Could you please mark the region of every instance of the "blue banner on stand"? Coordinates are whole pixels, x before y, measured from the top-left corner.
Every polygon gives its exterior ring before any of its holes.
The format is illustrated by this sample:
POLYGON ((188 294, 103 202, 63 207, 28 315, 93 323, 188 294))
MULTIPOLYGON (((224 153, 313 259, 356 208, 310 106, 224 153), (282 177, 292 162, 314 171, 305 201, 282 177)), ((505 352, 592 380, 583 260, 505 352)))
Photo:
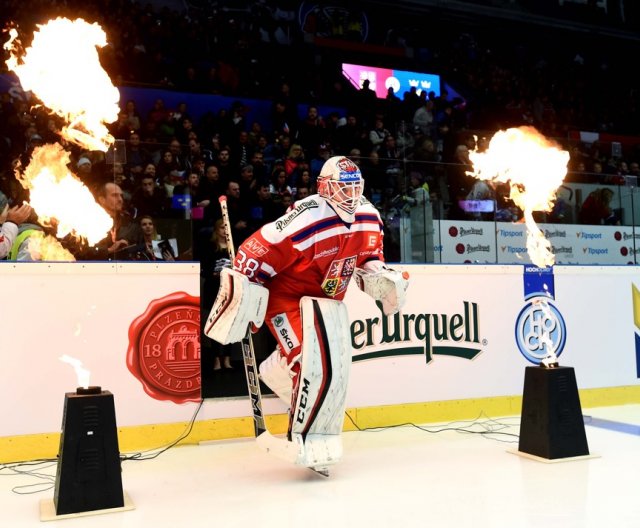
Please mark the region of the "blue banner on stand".
POLYGON ((547 296, 554 300, 555 298, 553 267, 540 268, 530 265, 524 265, 524 298, 526 300, 534 296, 547 296))
POLYGON ((525 305, 521 310, 516 320, 515 327, 515 338, 520 353, 530 362, 537 365, 544 359, 551 355, 560 356, 565 346, 567 332, 564 320, 560 312, 554 303, 555 294, 553 267, 539 268, 532 265, 525 265, 523 277, 525 305))

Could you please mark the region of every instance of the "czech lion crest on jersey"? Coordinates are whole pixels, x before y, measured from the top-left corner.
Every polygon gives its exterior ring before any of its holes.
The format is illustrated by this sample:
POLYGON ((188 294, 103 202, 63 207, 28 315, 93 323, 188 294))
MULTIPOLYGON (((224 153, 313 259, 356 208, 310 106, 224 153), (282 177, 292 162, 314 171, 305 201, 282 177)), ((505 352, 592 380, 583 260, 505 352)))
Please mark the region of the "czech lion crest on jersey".
POLYGON ((342 293, 347 289, 350 279, 354 272, 356 263, 356 257, 352 256, 344 259, 334 260, 331 264, 322 284, 322 289, 327 296, 333 297, 342 293))

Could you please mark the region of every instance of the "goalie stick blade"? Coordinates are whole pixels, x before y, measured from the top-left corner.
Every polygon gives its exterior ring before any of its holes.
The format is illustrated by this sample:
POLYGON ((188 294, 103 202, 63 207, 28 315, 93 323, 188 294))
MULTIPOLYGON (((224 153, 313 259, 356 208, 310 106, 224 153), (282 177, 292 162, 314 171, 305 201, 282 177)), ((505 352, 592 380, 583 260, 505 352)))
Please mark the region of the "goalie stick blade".
POLYGON ((267 429, 266 431, 260 434, 256 439, 258 446, 280 459, 295 464, 298 459, 299 453, 299 446, 285 439, 273 436, 267 429))
POLYGON ((256 438, 259 447, 276 457, 280 459, 308 469, 324 477, 330 477, 329 466, 319 462, 323 465, 308 465, 304 458, 304 449, 299 445, 286 439, 273 436, 269 431, 265 431, 256 438))
POLYGON ((329 468, 327 467, 320 467, 316 468, 312 467, 307 468, 311 470, 315 473, 320 475, 324 477, 329 477, 330 475, 329 468))

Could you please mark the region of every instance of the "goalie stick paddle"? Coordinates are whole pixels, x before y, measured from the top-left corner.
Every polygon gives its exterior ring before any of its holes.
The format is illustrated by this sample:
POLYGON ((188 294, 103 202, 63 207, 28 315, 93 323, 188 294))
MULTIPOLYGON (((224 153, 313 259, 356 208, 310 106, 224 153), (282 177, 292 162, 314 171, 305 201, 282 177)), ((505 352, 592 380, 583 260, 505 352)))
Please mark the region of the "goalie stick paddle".
MULTIPOLYGON (((247 328, 247 332, 241 341, 242 353, 252 410, 253 415, 255 436, 258 437, 267 431, 262 410, 262 397, 260 389, 257 366, 250 328, 247 328)), ((232 261, 235 259, 235 253, 227 204, 227 199, 224 195, 219 197, 219 201, 221 209, 225 232, 225 236, 230 257, 232 261)))

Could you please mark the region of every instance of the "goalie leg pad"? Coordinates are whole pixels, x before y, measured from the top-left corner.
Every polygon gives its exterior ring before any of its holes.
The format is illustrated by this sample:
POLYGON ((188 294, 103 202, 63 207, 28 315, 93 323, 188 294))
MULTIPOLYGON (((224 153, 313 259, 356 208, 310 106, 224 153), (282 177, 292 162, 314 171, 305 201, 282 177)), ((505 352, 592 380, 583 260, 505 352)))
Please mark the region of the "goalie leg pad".
POLYGON ((328 466, 339 462, 343 455, 342 438, 340 434, 330 434, 332 435, 310 433, 303 439, 302 435, 294 433, 292 439, 293 445, 298 445, 297 457, 294 462, 298 465, 311 468, 318 470, 324 470, 328 466))
POLYGON ((220 273, 220 287, 215 301, 212 307, 205 326, 204 334, 222 344, 227 344, 241 341, 245 337, 250 324, 260 327, 264 321, 269 293, 267 289, 258 284, 250 282, 244 274, 232 269, 225 268, 220 273))
POLYGON ((303 336, 301 359, 301 368, 294 393, 295 404, 292 408, 290 417, 289 436, 290 440, 299 444, 301 448, 298 464, 310 467, 320 467, 337 462, 343 454, 340 435, 343 427, 346 398, 351 361, 351 347, 349 331, 349 323, 346 306, 342 302, 326 299, 303 297, 300 303, 302 316, 303 336))

